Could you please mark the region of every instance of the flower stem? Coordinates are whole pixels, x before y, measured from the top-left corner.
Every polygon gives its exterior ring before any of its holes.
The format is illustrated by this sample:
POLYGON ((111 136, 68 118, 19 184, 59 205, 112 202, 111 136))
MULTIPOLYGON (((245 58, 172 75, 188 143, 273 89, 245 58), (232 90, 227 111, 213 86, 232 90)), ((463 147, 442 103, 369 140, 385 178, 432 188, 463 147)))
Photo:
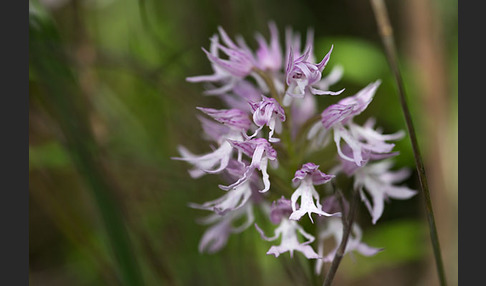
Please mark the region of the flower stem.
POLYGON ((370 0, 378 26, 381 38, 385 49, 387 60, 394 75, 397 86, 401 105, 404 115, 414 154, 415 161, 420 183, 425 202, 428 223, 431 240, 433 247, 434 254, 440 285, 445 286, 446 282, 445 274, 440 250, 440 246, 435 221, 425 169, 422 157, 420 151, 412 119, 406 99, 404 86, 402 77, 400 72, 392 28, 390 24, 385 4, 383 0, 370 0))
POLYGON ((306 260, 308 261, 309 271, 310 279, 312 283, 312 285, 316 286, 319 285, 318 282, 318 277, 314 271, 315 267, 315 261, 310 259, 306 260))
POLYGON ((261 77, 267 86, 269 90, 270 95, 275 99, 282 105, 282 96, 278 93, 276 88, 275 87, 272 77, 269 75, 264 71, 257 68, 253 68, 253 70, 257 75, 261 77))
MULTIPOLYGON (((285 114, 286 118, 285 125, 286 123, 287 128, 283 130, 282 135, 284 142, 287 147, 288 156, 291 158, 296 158, 295 153, 296 153, 295 146, 293 142, 292 133, 292 115, 291 110, 289 106, 283 106, 283 98, 286 93, 280 94, 275 87, 271 74, 270 76, 266 71, 261 70, 257 68, 253 68, 253 71, 264 81, 268 88, 270 96, 276 100, 284 109, 285 114)), ((298 165, 298 162, 293 162, 292 160, 291 165, 295 167, 298 165)))
POLYGON ((335 255, 329 270, 325 278, 323 286, 330 286, 336 273, 342 259, 345 253, 346 248, 349 236, 351 232, 354 221, 355 213, 358 206, 358 192, 353 189, 353 197, 349 212, 349 214, 346 214, 342 195, 339 192, 342 217, 343 227, 343 234, 342 239, 338 248, 335 255))

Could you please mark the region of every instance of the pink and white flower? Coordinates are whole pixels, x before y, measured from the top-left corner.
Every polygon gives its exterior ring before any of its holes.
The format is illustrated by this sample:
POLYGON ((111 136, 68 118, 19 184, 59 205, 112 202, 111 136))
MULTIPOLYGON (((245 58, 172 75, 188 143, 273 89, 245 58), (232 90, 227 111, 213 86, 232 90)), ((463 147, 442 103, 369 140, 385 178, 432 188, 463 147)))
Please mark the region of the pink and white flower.
POLYGON ((273 135, 276 129, 281 129, 281 122, 284 122, 286 118, 284 110, 280 105, 274 98, 269 98, 262 95, 262 100, 256 103, 254 102, 249 102, 253 111, 253 122, 259 127, 255 132, 250 138, 255 137, 260 130, 266 125, 270 129, 268 141, 273 143, 281 140, 277 138, 273 138, 273 135))
POLYGON ((254 56, 248 48, 239 46, 235 44, 221 27, 218 28, 222 41, 226 46, 220 44, 218 35, 215 35, 210 38, 211 42, 210 48, 210 52, 203 48, 202 48, 211 63, 214 73, 210 75, 197 76, 185 78, 188 82, 218 82, 222 84, 219 88, 208 90, 205 93, 209 95, 218 95, 223 94, 231 90, 238 82, 251 73, 252 68, 256 66, 256 62, 254 56), (229 59, 222 59, 218 51, 222 51, 229 59))
POLYGON ((315 95, 337 95, 343 92, 345 89, 336 92, 321 90, 312 86, 321 81, 322 76, 322 72, 329 60, 333 48, 332 45, 330 50, 319 64, 315 64, 309 61, 311 54, 311 49, 307 48, 304 54, 294 59, 294 55, 292 48, 288 56, 289 58, 285 74, 286 78, 287 89, 284 100, 284 105, 288 106, 291 102, 291 98, 303 98, 307 91, 308 93, 315 95))
POLYGON ((311 259, 319 259, 322 257, 317 254, 309 244, 315 240, 315 237, 304 231, 304 230, 296 221, 292 221, 286 218, 288 214, 291 211, 290 202, 283 197, 273 204, 271 216, 274 223, 279 223, 279 226, 275 229, 273 237, 267 237, 257 224, 254 225, 263 239, 267 241, 272 241, 281 237, 281 243, 277 246, 273 246, 267 251, 267 255, 273 255, 277 258, 281 253, 289 252, 292 258, 294 251, 298 251, 305 255, 306 258, 311 259), (308 241, 300 242, 299 240, 298 234, 302 235, 308 241))
POLYGON ((199 252, 215 253, 225 246, 229 237, 233 233, 240 233, 248 228, 254 222, 253 205, 249 200, 243 207, 223 215, 214 213, 200 221, 203 224, 213 224, 203 235, 199 244, 199 252), (234 223, 246 217, 245 222, 239 226, 234 226, 234 223))
POLYGON ((405 168, 397 171, 389 171, 393 164, 391 160, 387 160, 376 163, 370 164, 356 170, 354 174, 355 181, 354 186, 355 189, 360 192, 361 199, 364 202, 372 217, 372 223, 375 224, 382 214, 384 210, 384 202, 390 198, 403 200, 408 199, 415 195, 418 192, 405 186, 395 186, 395 184, 404 180, 410 176, 410 170, 405 168), (371 196, 372 202, 366 196, 365 191, 371 196))
POLYGON ((220 188, 224 190, 228 190, 236 187, 248 180, 256 168, 261 171, 264 188, 259 192, 267 192, 270 188, 270 183, 269 176, 267 171, 268 165, 268 160, 274 161, 277 165, 277 153, 275 150, 267 140, 263 138, 254 138, 246 141, 242 141, 228 140, 228 142, 238 150, 240 154, 245 154, 253 159, 247 167, 242 177, 232 184, 228 186, 224 186, 220 185, 220 188))
POLYGON ((172 159, 185 161, 190 163, 195 167, 189 171, 191 177, 198 178, 208 173, 219 173, 227 167, 229 161, 232 157, 233 153, 233 147, 228 140, 243 140, 243 136, 249 128, 251 124, 247 114, 237 109, 218 110, 209 108, 198 108, 218 122, 222 124, 220 129, 215 125, 203 120, 203 129, 214 139, 221 145, 212 152, 204 155, 195 155, 182 146, 178 146, 178 150, 182 157, 177 157, 172 159), (220 138, 215 137, 220 136, 220 138))
POLYGON ((282 54, 281 47, 279 43, 278 29, 274 22, 269 22, 270 36, 270 44, 268 45, 263 36, 259 33, 255 36, 259 44, 259 47, 256 52, 257 60, 257 66, 262 70, 279 71, 282 66, 282 54))
MULTIPOLYGON (((364 162, 363 153, 385 154, 391 152, 395 145, 385 141, 394 140, 398 140, 404 136, 404 132, 398 132, 394 134, 386 135, 378 131, 373 129, 374 121, 373 119, 367 121, 364 126, 360 126, 352 121, 353 118, 363 112, 372 100, 377 88, 380 84, 380 81, 376 81, 363 89, 353 96, 344 99, 330 106, 323 111, 321 115, 321 122, 323 127, 328 130, 332 128, 334 140, 339 156, 345 160, 353 162, 358 166, 362 166, 364 162), (346 155, 343 151, 341 145, 342 140, 347 144, 352 151, 352 156, 346 155)), ((314 134, 318 132, 311 130, 314 134)))
POLYGON ((320 185, 328 182, 336 176, 332 175, 327 175, 319 170, 318 169, 319 166, 313 163, 307 163, 303 165, 301 169, 297 170, 292 181, 295 186, 299 186, 292 195, 291 200, 292 212, 289 218, 291 220, 299 220, 303 215, 308 214, 309 218, 313 222, 311 214, 314 213, 320 216, 328 216, 339 215, 337 214, 330 214, 322 210, 322 206, 319 201, 320 199, 319 195, 313 185, 320 185), (299 208, 297 208, 297 202, 300 197, 301 203, 299 208))

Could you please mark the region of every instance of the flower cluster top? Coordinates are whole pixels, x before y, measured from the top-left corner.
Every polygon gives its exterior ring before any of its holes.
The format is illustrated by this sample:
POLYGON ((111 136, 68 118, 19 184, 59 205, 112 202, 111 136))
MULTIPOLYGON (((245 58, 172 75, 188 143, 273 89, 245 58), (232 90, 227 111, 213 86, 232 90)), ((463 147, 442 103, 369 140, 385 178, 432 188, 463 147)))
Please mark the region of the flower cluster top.
MULTIPOLYGON (((260 33, 255 36, 259 47, 253 52, 242 37, 238 36, 233 40, 221 27, 210 40, 209 50, 202 48, 212 66, 213 74, 186 78, 191 82, 203 82, 206 87, 205 94, 219 97, 225 105, 224 110, 198 106, 204 137, 216 144, 209 153, 200 155, 193 154, 183 146, 179 146, 180 157, 174 158, 191 164, 190 177, 197 178, 209 174, 219 174, 224 181, 219 187, 223 194, 220 198, 201 204, 190 203, 191 207, 213 212, 201 221, 210 226, 201 239, 199 247, 201 252, 215 252, 224 247, 231 233, 240 233, 253 225, 266 241, 280 240, 280 244, 272 246, 266 253, 277 256, 288 251, 292 257, 295 250, 309 259, 318 259, 316 272, 320 273, 321 263, 332 261, 336 248, 324 255, 322 244, 327 237, 334 237, 338 242, 343 235, 341 215, 347 211, 331 192, 326 197, 323 188, 319 192, 316 186, 327 185, 341 174, 353 180, 354 191, 358 192, 374 223, 380 218, 384 210, 384 202, 390 198, 407 200, 417 192, 397 184, 409 177, 409 170, 391 171, 392 163, 388 158, 397 155, 391 142, 404 136, 403 132, 384 134, 375 125, 374 119, 370 118, 361 126, 352 120, 364 111, 372 101, 380 83, 379 79, 365 87, 354 95, 345 97, 318 113, 317 100, 321 95, 342 96, 344 89, 332 92, 329 87, 339 81, 343 71, 338 65, 328 73, 325 68, 331 58, 333 45, 322 59, 316 60, 313 51, 313 32, 309 29, 304 47, 301 49, 301 36, 290 29, 285 30, 285 47, 281 46, 276 25, 269 23, 270 39, 268 43, 260 33), (269 222, 277 225, 273 237, 267 237, 264 232, 255 222, 254 212, 258 209, 267 216, 269 222), (317 233, 311 235, 298 223, 307 217, 313 223, 317 223, 317 233), (327 147, 333 148, 337 156, 326 158, 312 156, 316 151, 327 147), (329 162, 337 162, 326 174, 317 163, 329 165, 329 162), (318 244, 318 252, 314 251, 313 242, 318 244), (335 148, 329 142, 334 141, 335 148), (310 163, 307 158, 314 158, 310 163)), ((361 230, 355 223, 345 252, 356 251, 364 255, 373 255, 380 250, 361 243, 361 230)))

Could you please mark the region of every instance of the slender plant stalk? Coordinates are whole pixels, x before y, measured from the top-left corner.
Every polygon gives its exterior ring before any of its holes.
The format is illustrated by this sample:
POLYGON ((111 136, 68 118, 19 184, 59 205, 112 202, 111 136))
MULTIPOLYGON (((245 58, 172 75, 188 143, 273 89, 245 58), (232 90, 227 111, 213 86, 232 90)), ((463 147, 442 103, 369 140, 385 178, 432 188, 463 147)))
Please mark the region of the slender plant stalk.
POLYGON ((358 192, 353 189, 353 196, 351 206, 348 214, 346 214, 342 194, 340 194, 340 203, 342 216, 343 228, 343 236, 337 251, 325 278, 323 286, 330 286, 333 280, 342 259, 345 253, 346 248, 349 236, 351 232, 354 221, 355 214, 358 206, 358 192))
POLYGON ((437 230, 427 180, 424 164, 420 151, 412 119, 406 99, 404 84, 399 67, 397 54, 393 36, 393 31, 389 19, 385 4, 383 0, 370 0, 378 26, 381 38, 385 49, 387 60, 394 75, 397 86, 401 105, 413 149, 416 166, 423 195, 424 195, 428 223, 431 240, 433 247, 434 254, 440 285, 445 286, 446 281, 437 230))
POLYGON ((270 95, 275 99, 282 105, 283 96, 280 95, 277 91, 273 82, 272 78, 264 71, 257 68, 253 68, 253 71, 261 77, 267 85, 267 86, 269 89, 270 95))
POLYGON ((315 261, 308 259, 307 262, 308 260, 309 271, 310 279, 313 285, 317 286, 318 284, 318 277, 314 271, 315 267, 315 261))

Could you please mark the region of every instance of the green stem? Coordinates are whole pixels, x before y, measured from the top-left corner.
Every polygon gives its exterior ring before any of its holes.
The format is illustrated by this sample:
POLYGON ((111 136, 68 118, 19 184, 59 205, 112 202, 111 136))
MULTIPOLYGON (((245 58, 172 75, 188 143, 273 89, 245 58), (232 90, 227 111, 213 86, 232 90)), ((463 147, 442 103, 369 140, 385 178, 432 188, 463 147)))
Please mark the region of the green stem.
POLYGON ((257 68, 253 68, 253 71, 262 78, 267 85, 268 89, 269 87, 270 96, 277 100, 280 105, 282 105, 282 101, 283 99, 282 95, 279 94, 276 89, 273 81, 271 76, 269 75, 264 71, 257 68))
MULTIPOLYGON (((269 89, 270 96, 276 100, 284 109, 285 114, 286 118, 285 123, 286 127, 281 134, 283 142, 287 148, 286 149, 287 154, 289 158, 296 158, 296 154, 295 145, 292 138, 291 133, 293 127, 292 124, 292 116, 290 108, 283 106, 283 98, 286 93, 280 94, 276 89, 271 75, 270 75, 265 71, 261 70, 257 68, 252 69, 257 75, 261 77, 269 89)), ((292 168, 298 165, 298 162, 292 161, 290 163, 292 168)))
POLYGON ((355 213, 357 209, 358 205, 358 192, 353 189, 353 199, 350 208, 349 214, 346 214, 345 210, 344 205, 342 194, 339 194, 340 198, 340 204, 342 212, 343 232, 343 236, 337 251, 327 274, 323 286, 330 286, 333 280, 342 259, 345 253, 346 248, 349 236, 352 230, 352 225, 354 221, 355 213))
MULTIPOLYGON (((259 75, 267 85, 269 89, 270 96, 274 98, 284 109, 286 117, 285 125, 286 125, 282 133, 282 140, 284 144, 288 159, 288 164, 286 167, 287 170, 296 170, 301 159, 301 155, 296 148, 296 144, 294 144, 292 136, 292 115, 290 107, 283 106, 283 98, 288 87, 286 84, 283 94, 278 93, 273 82, 271 75, 264 71, 254 68, 255 73, 259 75)), ((313 265, 312 261, 308 260, 309 270, 310 270, 309 275, 306 274, 301 264, 300 260, 297 257, 294 261, 296 267, 299 271, 301 279, 305 279, 305 285, 317 285, 318 283, 317 277, 313 270, 313 265)), ((286 191, 289 196, 294 190, 290 188, 283 182, 279 179, 275 181, 278 182, 280 188, 286 191)), ((316 119, 311 119, 312 122, 308 123, 308 124, 312 125, 320 116, 316 119)))
POLYGON ((318 277, 314 271, 315 265, 315 260, 311 259, 307 259, 308 265, 309 267, 309 271, 310 279, 312 283, 312 285, 316 286, 319 285, 318 278, 318 277))
POLYGON ((430 195, 425 169, 411 115, 406 99, 404 84, 399 67, 397 54, 393 36, 393 31, 390 23, 385 4, 383 0, 370 0, 377 22, 381 38, 385 49, 387 60, 393 73, 398 88, 398 92, 402 109, 405 119, 413 150, 417 170, 421 187, 425 202, 427 217, 429 228, 430 236, 433 248, 435 261, 441 286, 446 286, 446 280, 443 263, 441 255, 439 240, 430 195))

